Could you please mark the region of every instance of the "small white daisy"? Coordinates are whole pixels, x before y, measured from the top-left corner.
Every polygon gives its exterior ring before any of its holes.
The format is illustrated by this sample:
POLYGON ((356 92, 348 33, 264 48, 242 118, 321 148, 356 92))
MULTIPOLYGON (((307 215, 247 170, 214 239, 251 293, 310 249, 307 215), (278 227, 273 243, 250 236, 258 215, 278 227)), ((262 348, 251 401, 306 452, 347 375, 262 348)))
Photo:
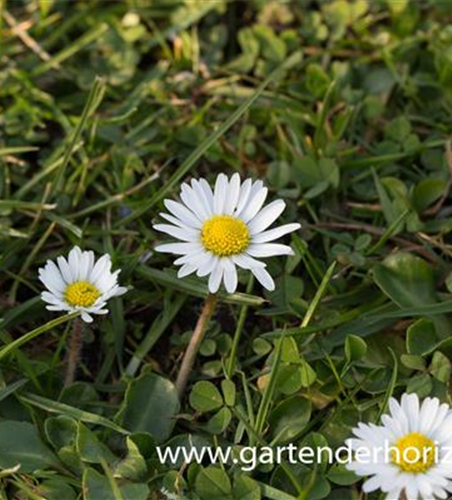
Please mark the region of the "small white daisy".
POLYGON ((67 260, 61 256, 56 259, 57 264, 49 259, 44 267, 39 269, 39 278, 49 291, 42 292, 41 297, 48 304, 47 309, 53 311, 67 311, 71 312, 80 311, 82 319, 86 322, 93 322, 91 314, 107 314, 108 310, 104 308, 110 298, 124 294, 128 289, 118 285, 117 278, 120 270, 111 273, 111 257, 106 253, 96 263, 93 251, 82 251, 76 245, 70 252, 67 260))
POLYGON ((272 278, 266 269, 266 264, 256 259, 280 255, 292 255, 293 251, 289 246, 272 242, 277 239, 300 228, 300 224, 294 223, 267 230, 281 214, 285 207, 285 202, 281 200, 274 201, 263 208, 268 191, 261 180, 253 182, 250 178, 241 183, 239 174, 234 174, 230 179, 224 174, 218 174, 213 192, 205 179, 193 179, 190 184, 182 183, 180 196, 182 203, 170 200, 164 202, 170 214, 160 213, 171 224, 157 224, 153 228, 167 234, 182 242, 164 244, 156 247, 157 251, 170 253, 182 256, 173 263, 180 266, 178 277, 184 277, 195 272, 200 278, 209 275, 208 285, 210 293, 216 293, 223 281, 227 291, 232 294, 237 288, 237 266, 251 271, 260 283, 268 290, 273 290, 275 286, 272 278))
POLYGON ((437 398, 426 398, 421 405, 416 394, 403 394, 400 405, 393 397, 389 402, 390 414, 382 416, 382 426, 361 423, 352 431, 356 438, 350 439, 349 443, 356 454, 353 462, 347 464, 347 468, 359 476, 370 477, 363 483, 363 491, 368 493, 379 489, 385 493, 388 500, 399 500, 403 492, 408 500, 428 500, 449 498, 448 492, 452 492, 452 413, 448 404, 441 404, 437 398), (364 450, 368 450, 369 455, 365 455, 364 450))

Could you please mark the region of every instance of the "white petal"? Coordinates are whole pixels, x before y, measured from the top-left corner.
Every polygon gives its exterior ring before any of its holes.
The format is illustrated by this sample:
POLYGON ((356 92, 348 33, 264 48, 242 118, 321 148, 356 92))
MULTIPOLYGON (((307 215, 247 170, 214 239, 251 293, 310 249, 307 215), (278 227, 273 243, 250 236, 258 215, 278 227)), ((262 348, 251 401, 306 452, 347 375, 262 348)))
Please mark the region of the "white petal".
POLYGON ((233 262, 229 259, 225 258, 226 259, 222 259, 222 264, 224 268, 224 274, 223 278, 226 289, 228 293, 234 293, 236 290, 238 282, 237 271, 235 266, 233 262))
POLYGON ((202 190, 204 194, 205 200, 209 209, 209 211, 211 215, 213 214, 214 206, 214 196, 211 188, 207 181, 203 178, 202 177, 199 181, 199 186, 202 190))
POLYGON ((232 215, 237 205, 239 197, 240 191, 240 177, 238 173, 235 173, 231 178, 228 185, 226 198, 224 208, 224 213, 228 215, 232 215))
POLYGON ((401 400, 401 405, 409 421, 409 428, 411 432, 415 432, 419 429, 418 425, 419 413, 419 397, 415 394, 410 394, 404 393, 401 400))
POLYGON ((411 480, 406 486, 405 490, 406 494, 409 499, 417 499, 419 495, 419 491, 416 482, 411 480))
POLYGON ((256 267, 260 267, 265 268, 266 264, 263 262, 257 260, 245 254, 240 254, 242 255, 236 255, 232 257, 233 262, 237 265, 243 269, 252 269, 256 267))
POLYGON ((255 267, 251 269, 251 271, 259 282, 263 287, 270 291, 272 291, 275 289, 275 285, 274 281, 271 276, 265 268, 259 267, 255 267))
MULTIPOLYGON (((243 210, 247 204, 250 194, 252 191, 253 184, 251 179, 246 179, 242 184, 240 188, 239 197, 236 210, 234 214, 237 218, 243 210)), ((263 186, 262 181, 256 181, 255 185, 257 186, 256 190, 263 186)))
POLYGON ((69 284, 77 280, 77 277, 72 275, 72 272, 70 267, 68 263, 65 258, 60 256, 61 257, 57 257, 57 262, 62 276, 64 280, 67 284, 69 284))
POLYGON ((218 290, 220 286, 222 279, 223 275, 223 271, 224 269, 220 261, 217 264, 214 268, 209 278, 208 287, 210 292, 215 294, 218 290))
POLYGON ((63 294, 66 287, 66 284, 63 278, 59 269, 54 262, 48 261, 45 268, 39 268, 39 278, 42 283, 54 294, 59 296, 63 294))
POLYGON ((47 303, 54 305, 61 305, 65 303, 62 299, 49 292, 45 291, 44 290, 41 294, 41 299, 47 303))
POLYGON ((192 179, 191 183, 194 194, 199 200, 203 207, 206 219, 210 218, 213 214, 213 195, 210 187, 204 179, 202 179, 199 181, 195 179, 192 179), (207 189, 203 187, 202 180, 207 185, 207 189))
POLYGON ((202 224, 201 220, 190 210, 180 203, 176 202, 172 200, 163 200, 166 207, 170 212, 187 225, 191 227, 197 228, 201 228, 202 224))
POLYGON ((421 495, 423 499, 433 498, 432 495, 433 494, 432 487, 429 483, 427 479, 420 474, 419 473, 416 477, 417 485, 421 495))
POLYGON ((389 402, 389 406, 393 420, 394 429, 400 437, 408 433, 409 433, 409 425, 408 420, 403 410, 398 402, 394 398, 390 398, 389 402))
POLYGON ((200 240, 200 234, 199 230, 194 229, 186 227, 184 228, 174 226, 167 224, 157 224, 152 227, 156 230, 167 234, 177 239, 188 242, 194 242, 200 240))
POLYGON ((189 263, 195 265, 197 261, 198 257, 199 257, 204 253, 206 253, 203 249, 199 251, 198 252, 185 254, 175 260, 174 263, 176 265, 183 265, 189 263))
POLYGON ((285 235, 297 230, 301 228, 301 225, 298 223, 291 223, 263 232, 253 235, 251 239, 252 243, 263 243, 275 240, 285 235))
POLYGON ((251 235, 256 234, 261 232, 268 228, 281 214, 284 210, 286 205, 284 201, 280 200, 276 200, 271 203, 261 210, 253 219, 249 221, 248 225, 251 235))
POLYGON ((166 253, 172 253, 178 255, 182 255, 200 251, 202 248, 200 244, 192 243, 170 243, 168 244, 163 244, 156 247, 155 248, 156 251, 166 253))
POLYGON ((203 221, 209 218, 209 215, 206 210, 200 198, 187 183, 183 183, 181 187, 181 193, 180 195, 182 200, 189 210, 195 213, 199 220, 203 221))
POLYGON ((126 287, 120 286, 119 285, 115 291, 114 296, 118 297, 123 295, 129 291, 130 290, 126 287))
POLYGON ((88 323, 94 322, 93 321, 93 319, 87 312, 83 311, 81 315, 82 320, 88 323))
POLYGON ((109 310, 107 309, 100 309, 96 311, 95 314, 101 315, 105 315, 109 313, 109 310))
POLYGON ((86 251, 81 254, 80 260, 79 279, 84 281, 88 280, 92 272, 95 260, 94 251, 86 251))
POLYGON ((79 247, 75 246, 69 253, 68 260, 69 268, 70 266, 72 276, 74 281, 78 281, 82 278, 79 277, 81 265, 82 253, 79 247))
POLYGON ((71 311, 72 313, 73 309, 72 308, 64 304, 60 304, 62 305, 47 305, 46 308, 47 310, 52 311, 71 311))
POLYGON ((399 487, 395 487, 388 492, 386 499, 389 500, 399 500, 402 492, 402 489, 399 487))
POLYGON ((215 185, 214 194, 214 214, 222 214, 224 209, 226 198, 228 183, 227 178, 225 174, 221 173, 217 177, 215 185))
POLYGON ((107 291, 103 293, 101 297, 98 300, 98 302, 104 302, 104 303, 111 298, 121 296, 127 292, 129 290, 125 287, 121 287, 117 284, 114 285, 114 286, 107 291))
POLYGON ((247 248, 246 252, 250 255, 254 257, 268 257, 282 255, 293 255, 293 251, 290 246, 274 243, 266 243, 262 244, 252 244, 247 248))
POLYGON ((108 272, 104 272, 106 273, 100 275, 96 280, 90 279, 91 283, 103 293, 107 293, 115 287, 117 287, 117 281, 118 271, 114 273, 108 272))
POLYGON ((382 484, 381 477, 379 476, 374 476, 363 483, 363 487, 362 488, 364 493, 369 493, 378 489, 381 489, 382 484))
POLYGON ((450 407, 446 404, 441 404, 438 409, 435 418, 430 427, 429 432, 431 436, 434 436, 436 431, 441 427, 446 417, 449 413, 450 407))
POLYGON ((208 256, 203 262, 199 264, 197 274, 197 276, 202 277, 206 276, 213 272, 214 268, 219 265, 219 258, 211 254, 208 254, 208 256))
POLYGON ((98 279, 106 273, 110 271, 111 265, 111 259, 108 254, 104 254, 104 255, 100 257, 94 266, 92 272, 90 276, 90 281, 93 283, 97 282, 98 279))
POLYGON ((419 420, 419 432, 426 434, 430 431, 431 426, 433 422, 436 418, 440 404, 439 398, 426 398, 423 402, 420 409, 419 420))
POLYGON ((260 211, 264 203, 268 193, 268 190, 265 186, 258 191, 253 195, 255 196, 250 195, 250 198, 246 206, 243 211, 238 217, 246 223, 247 223, 254 218, 256 214, 260 211))
POLYGON ((191 274, 196 271, 197 268, 194 266, 188 264, 184 264, 179 270, 177 275, 179 279, 180 278, 183 278, 191 274))
POLYGON ((166 213, 161 212, 163 213, 159 213, 160 216, 175 225, 182 228, 187 228, 189 227, 193 229, 193 227, 187 224, 181 220, 174 216, 166 213))

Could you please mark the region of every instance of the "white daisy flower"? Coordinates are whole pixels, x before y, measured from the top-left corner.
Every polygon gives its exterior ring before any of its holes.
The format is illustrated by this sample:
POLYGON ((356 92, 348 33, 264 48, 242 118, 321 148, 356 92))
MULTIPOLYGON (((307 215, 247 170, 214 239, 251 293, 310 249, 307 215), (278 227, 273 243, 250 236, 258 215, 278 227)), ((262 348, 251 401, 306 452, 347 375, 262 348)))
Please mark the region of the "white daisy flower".
POLYGON ((159 214, 171 224, 154 224, 154 229, 165 233, 181 241, 157 246, 155 250, 182 256, 173 263, 181 267, 178 273, 179 278, 195 273, 200 277, 209 276, 208 288, 211 293, 216 293, 223 281, 227 291, 232 294, 237 288, 237 266, 251 271, 260 283, 268 290, 273 290, 275 286, 272 278, 266 269, 266 264, 256 259, 280 255, 292 255, 293 251, 289 246, 272 242, 277 239, 300 228, 300 224, 294 223, 267 230, 281 214, 285 207, 285 202, 281 200, 274 201, 263 208, 268 191, 261 180, 253 182, 250 178, 241 183, 239 174, 234 174, 230 179, 224 174, 218 174, 213 192, 206 179, 192 180, 190 185, 186 183, 182 184, 180 196, 182 203, 170 200, 164 202, 170 214, 163 213, 159 214))
POLYGON ((49 259, 44 267, 39 269, 39 278, 49 291, 42 292, 41 297, 48 304, 47 309, 53 311, 67 311, 72 312, 81 311, 81 317, 86 322, 93 322, 91 314, 107 314, 108 310, 104 308, 110 298, 124 294, 128 288, 119 286, 117 280, 120 270, 111 273, 111 257, 106 253, 96 263, 93 251, 82 251, 76 245, 70 252, 67 260, 61 256, 57 258, 55 263, 49 259))
POLYGON ((403 394, 400 405, 394 398, 389 401, 390 414, 382 416, 382 426, 361 423, 352 431, 356 438, 350 439, 349 443, 355 452, 354 461, 346 465, 359 476, 370 477, 363 483, 363 491, 368 493, 379 489, 385 493, 388 500, 399 500, 403 493, 408 500, 421 500, 447 499, 452 490, 452 413, 448 404, 441 404, 437 398, 426 398, 421 405, 416 394, 403 394))

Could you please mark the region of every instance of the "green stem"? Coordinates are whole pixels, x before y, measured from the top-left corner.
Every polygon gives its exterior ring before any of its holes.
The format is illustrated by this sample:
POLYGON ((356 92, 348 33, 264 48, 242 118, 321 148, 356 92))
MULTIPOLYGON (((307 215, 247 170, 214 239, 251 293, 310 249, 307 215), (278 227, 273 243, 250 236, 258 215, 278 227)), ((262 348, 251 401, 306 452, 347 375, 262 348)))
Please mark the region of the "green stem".
MULTIPOLYGON (((237 352, 242 332, 247 315, 249 307, 245 303, 241 308, 236 328, 234 335, 231 351, 226 370, 226 378, 231 379, 233 375, 236 363, 237 352)), ((251 273, 247 288, 245 293, 250 294, 254 283, 253 275, 251 273)))

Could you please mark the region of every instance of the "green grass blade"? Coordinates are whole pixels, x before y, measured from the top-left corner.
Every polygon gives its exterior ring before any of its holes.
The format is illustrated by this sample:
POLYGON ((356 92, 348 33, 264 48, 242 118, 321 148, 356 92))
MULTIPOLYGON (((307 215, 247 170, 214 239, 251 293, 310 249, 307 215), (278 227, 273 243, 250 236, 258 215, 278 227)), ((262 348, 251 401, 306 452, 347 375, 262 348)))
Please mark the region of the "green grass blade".
POLYGON ((62 184, 67 166, 72 155, 86 125, 88 120, 96 110, 100 104, 104 95, 106 88, 106 84, 102 78, 97 77, 95 78, 86 102, 81 116, 73 133, 68 146, 63 157, 62 165, 60 165, 53 182, 54 194, 60 191, 62 187, 62 184))
POLYGON ((86 423, 102 426, 124 435, 130 434, 127 430, 123 428, 106 418, 96 414, 82 410, 72 406, 45 398, 31 393, 26 393, 20 396, 20 399, 27 403, 42 409, 48 412, 62 415, 66 415, 86 423))
POLYGON ((329 284, 337 262, 333 262, 330 266, 325 274, 319 287, 315 295, 308 308, 301 324, 301 328, 304 328, 308 326, 316 309, 320 302, 329 284))
POLYGON ((383 403, 379 412, 376 422, 379 422, 382 415, 385 413, 389 400, 392 396, 396 385, 398 372, 398 360, 395 354, 391 348, 388 348, 390 352, 393 359, 394 364, 393 365, 393 369, 390 382, 384 398, 383 403))
POLYGON ((277 80, 283 73, 283 72, 297 64, 301 58, 298 52, 291 56, 278 68, 273 72, 262 82, 251 96, 243 102, 229 118, 193 151, 159 191, 152 196, 150 200, 141 207, 135 210, 128 216, 124 218, 119 222, 122 224, 127 224, 144 214, 157 203, 163 199, 167 193, 171 191, 209 149, 214 144, 236 123, 261 95, 268 85, 277 80))
POLYGON ((0 360, 7 356, 16 350, 23 345, 37 337, 42 334, 48 331, 61 324, 65 323, 78 316, 79 314, 78 312, 74 312, 57 318, 31 331, 17 339, 8 344, 0 349, 0 360))

